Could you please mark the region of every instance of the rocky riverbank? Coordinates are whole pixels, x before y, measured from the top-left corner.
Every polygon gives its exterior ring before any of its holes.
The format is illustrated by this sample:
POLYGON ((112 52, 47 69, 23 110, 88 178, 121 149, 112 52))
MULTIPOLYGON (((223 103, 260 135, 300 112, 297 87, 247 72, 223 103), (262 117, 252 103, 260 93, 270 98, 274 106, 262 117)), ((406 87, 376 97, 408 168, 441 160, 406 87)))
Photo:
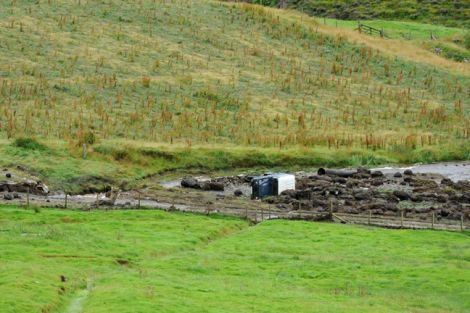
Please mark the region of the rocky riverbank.
MULTIPOLYGON (((403 214, 408 217, 428 219, 430 214, 434 213, 436 218, 460 219, 463 214, 465 219, 470 219, 470 181, 466 180, 454 181, 440 174, 424 173, 414 173, 410 168, 402 171, 383 173, 382 171, 360 168, 345 170, 326 170, 320 169, 317 174, 296 173, 296 190, 285 191, 281 195, 264 198, 263 201, 276 206, 276 208, 288 211, 299 210, 317 212, 326 212, 331 211, 341 213, 359 214, 369 212, 374 215, 395 216, 403 214)), ((249 186, 252 175, 239 175, 227 177, 199 180, 192 177, 184 177, 181 183, 183 187, 214 191, 237 196, 249 196, 249 186)))

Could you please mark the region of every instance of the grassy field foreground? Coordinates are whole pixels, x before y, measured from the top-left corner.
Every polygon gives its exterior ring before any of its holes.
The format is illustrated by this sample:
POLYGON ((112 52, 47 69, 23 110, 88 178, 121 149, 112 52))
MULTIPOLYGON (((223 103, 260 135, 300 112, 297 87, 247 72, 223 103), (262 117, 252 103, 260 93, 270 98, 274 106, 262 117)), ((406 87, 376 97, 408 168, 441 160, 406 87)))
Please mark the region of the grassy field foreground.
POLYGON ((317 223, 278 221, 265 222, 254 227, 235 219, 153 211, 78 212, 43 209, 39 212, 13 207, 0 207, 0 214, 0 312, 297 312, 468 312, 470 305, 469 281, 470 251, 469 234, 432 231, 391 230, 317 223))

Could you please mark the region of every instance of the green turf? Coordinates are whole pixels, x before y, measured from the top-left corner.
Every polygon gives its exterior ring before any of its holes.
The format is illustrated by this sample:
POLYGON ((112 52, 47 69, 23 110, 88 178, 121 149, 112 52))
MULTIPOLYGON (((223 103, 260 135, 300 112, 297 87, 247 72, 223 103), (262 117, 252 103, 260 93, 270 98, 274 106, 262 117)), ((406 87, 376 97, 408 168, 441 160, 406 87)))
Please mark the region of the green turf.
POLYGON ((434 231, 393 230, 317 223, 278 221, 265 222, 254 227, 235 219, 153 211, 131 211, 85 212, 42 209, 39 213, 19 208, 1 206, 0 211, 0 295, 0 312, 8 312, 169 312, 468 312, 470 306, 469 275, 470 257, 469 234, 434 231), (68 278, 65 283, 60 282, 60 274, 68 278))
MULTIPOLYGON (((372 19, 374 20, 364 20, 359 22, 377 29, 383 29, 386 36, 393 39, 427 40, 431 40, 431 32, 434 38, 450 38, 453 36, 462 36, 467 33, 464 29, 456 27, 449 27, 438 25, 414 22, 396 21, 372 19)), ((351 29, 358 29, 358 21, 343 20, 328 18, 316 18, 319 23, 331 26, 336 26, 351 29)))
MULTIPOLYGON (((380 18, 390 20, 418 21, 433 24, 438 24, 456 27, 469 28, 470 22, 468 17, 470 14, 470 6, 467 0, 444 0, 438 1, 426 0, 422 1, 416 0, 396 0, 380 1, 360 0, 356 1, 342 0, 287 0, 282 2, 288 7, 294 8, 313 15, 339 18, 353 20, 368 20, 380 18)), ((282 1, 276 0, 253 0, 249 2, 260 3, 266 5, 276 5, 282 1)))

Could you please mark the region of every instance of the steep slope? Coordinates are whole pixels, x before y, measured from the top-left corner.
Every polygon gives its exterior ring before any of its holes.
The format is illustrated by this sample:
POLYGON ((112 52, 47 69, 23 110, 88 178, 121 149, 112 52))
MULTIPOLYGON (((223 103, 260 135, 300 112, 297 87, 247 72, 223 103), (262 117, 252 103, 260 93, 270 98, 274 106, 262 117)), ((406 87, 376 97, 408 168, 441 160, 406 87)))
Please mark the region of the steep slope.
POLYGON ((451 143, 465 147, 470 135, 469 78, 467 65, 441 64, 430 57, 422 63, 399 57, 399 46, 393 54, 381 47, 382 43, 348 37, 348 33, 318 27, 313 20, 291 13, 244 4, 229 4, 207 1, 141 1, 136 4, 118 0, 97 2, 55 0, 47 2, 14 1, 3 4, 0 13, 0 76, 1 132, 4 137, 32 136, 78 142, 113 139, 150 141, 159 143, 214 144, 265 147, 316 146, 392 150, 447 145, 451 143))
POLYGON ((395 0, 381 1, 361 0, 357 1, 341 0, 331 1, 333 0, 254 0, 251 2, 265 5, 289 7, 300 10, 311 15, 330 17, 352 20, 376 19, 401 20, 411 20, 429 23, 435 23, 449 26, 470 28, 470 2, 463 0, 450 1, 448 0, 441 1, 425 0, 395 0))

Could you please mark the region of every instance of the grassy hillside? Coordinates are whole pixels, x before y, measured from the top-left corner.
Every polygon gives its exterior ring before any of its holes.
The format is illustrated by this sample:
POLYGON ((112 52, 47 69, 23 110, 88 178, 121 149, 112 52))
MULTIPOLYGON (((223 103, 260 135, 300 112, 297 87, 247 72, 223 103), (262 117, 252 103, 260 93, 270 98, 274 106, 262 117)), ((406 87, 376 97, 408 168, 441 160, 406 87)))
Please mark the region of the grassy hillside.
MULTIPOLYGON (((413 22, 394 21, 382 20, 369 20, 360 22, 366 25, 383 31, 387 39, 400 39, 415 44, 417 49, 424 49, 435 52, 437 48, 441 50, 440 56, 460 62, 467 62, 470 58, 470 47, 467 43, 467 37, 470 36, 470 32, 460 28, 413 22)), ((327 25, 354 30, 358 30, 358 21, 333 19, 329 18, 317 18, 317 22, 327 25)), ((372 36, 378 36, 376 33, 372 36)))
POLYGON ((398 1, 400 0, 379 1, 363 0, 355 1, 341 0, 337 1, 325 0, 290 0, 284 1, 272 0, 254 0, 253 3, 261 3, 267 5, 277 5, 282 2, 285 6, 295 8, 303 11, 311 15, 353 20, 385 19, 392 20, 413 20, 428 23, 439 24, 456 27, 463 27, 470 28, 470 5, 468 1, 463 0, 451 1, 447 0, 441 1, 426 0, 422 1, 414 0, 398 1))
POLYGON ((469 306, 470 295, 467 287, 470 280, 468 234, 431 231, 390 230, 318 223, 275 221, 263 223, 251 228, 243 222, 233 219, 151 211, 76 212, 43 209, 38 213, 12 207, 0 207, 0 268, 2 272, 0 280, 0 310, 5 313, 22 312, 154 312, 157 307, 159 312, 400 312, 464 312, 469 306))
POLYGON ((19 163, 43 164, 38 168, 44 174, 62 175, 62 179, 77 177, 96 169, 98 175, 145 175, 162 169, 208 166, 207 161, 226 155, 229 162, 221 167, 283 164, 317 164, 326 159, 337 165, 355 163, 359 160, 404 161, 469 158, 468 143, 470 136, 470 77, 468 65, 452 63, 425 51, 417 50, 405 42, 387 42, 322 25, 301 14, 249 5, 202 1, 155 2, 148 0, 135 5, 126 1, 96 2, 49 1, 45 2, 14 1, 3 2, 0 14, 0 136, 6 145, 1 149, 3 165, 19 163), (17 137, 35 137, 50 150, 33 151, 10 144, 17 137), (80 160, 81 146, 85 141, 90 146, 88 156, 92 164, 80 160), (142 152, 139 146, 144 143, 165 153, 142 152), (260 150, 254 158, 241 157, 244 151, 260 150))

